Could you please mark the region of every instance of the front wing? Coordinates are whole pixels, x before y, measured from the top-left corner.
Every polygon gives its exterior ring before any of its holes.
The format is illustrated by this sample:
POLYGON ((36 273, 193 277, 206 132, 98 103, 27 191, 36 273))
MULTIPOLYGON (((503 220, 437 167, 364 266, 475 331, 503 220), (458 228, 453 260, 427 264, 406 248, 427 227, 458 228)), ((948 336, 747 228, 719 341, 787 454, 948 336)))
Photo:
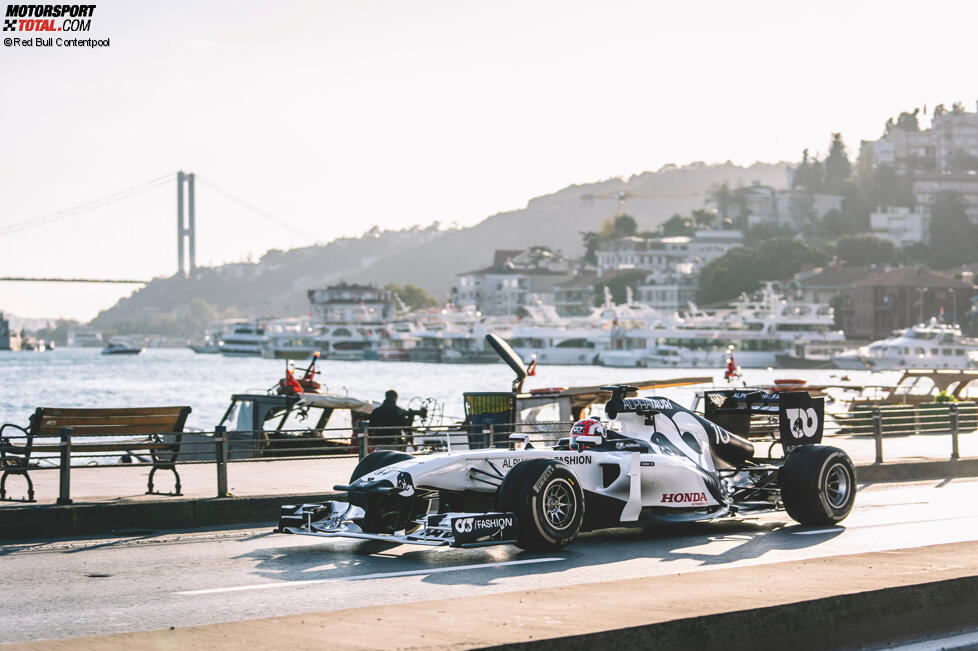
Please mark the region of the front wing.
POLYGON ((319 504, 282 505, 277 533, 378 540, 432 546, 473 547, 515 543, 517 536, 516 516, 512 513, 449 513, 429 514, 414 520, 410 529, 392 533, 374 533, 364 532, 356 521, 364 518, 364 512, 361 507, 338 501, 331 501, 319 504))

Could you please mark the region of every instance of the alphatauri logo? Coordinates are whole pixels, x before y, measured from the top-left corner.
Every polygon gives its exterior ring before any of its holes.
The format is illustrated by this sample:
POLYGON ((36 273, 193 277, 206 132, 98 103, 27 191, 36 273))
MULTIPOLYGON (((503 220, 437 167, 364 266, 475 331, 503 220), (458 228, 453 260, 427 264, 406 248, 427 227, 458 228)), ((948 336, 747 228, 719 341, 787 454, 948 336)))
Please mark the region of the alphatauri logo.
POLYGON ((792 436, 797 439, 808 438, 814 437, 818 430, 819 421, 817 411, 813 408, 786 408, 785 412, 790 424, 792 436))

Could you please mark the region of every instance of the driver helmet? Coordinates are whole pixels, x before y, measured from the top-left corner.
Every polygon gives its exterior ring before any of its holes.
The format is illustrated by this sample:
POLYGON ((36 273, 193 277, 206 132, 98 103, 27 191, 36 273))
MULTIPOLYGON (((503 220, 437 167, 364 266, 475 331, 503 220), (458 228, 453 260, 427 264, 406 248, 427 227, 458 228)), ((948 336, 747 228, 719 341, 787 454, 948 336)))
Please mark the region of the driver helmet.
POLYGON ((579 436, 596 437, 601 437, 603 440, 606 435, 604 427, 599 420, 592 418, 588 418, 577 421, 572 427, 570 433, 570 448, 583 450, 595 444, 591 441, 579 443, 577 439, 579 436))

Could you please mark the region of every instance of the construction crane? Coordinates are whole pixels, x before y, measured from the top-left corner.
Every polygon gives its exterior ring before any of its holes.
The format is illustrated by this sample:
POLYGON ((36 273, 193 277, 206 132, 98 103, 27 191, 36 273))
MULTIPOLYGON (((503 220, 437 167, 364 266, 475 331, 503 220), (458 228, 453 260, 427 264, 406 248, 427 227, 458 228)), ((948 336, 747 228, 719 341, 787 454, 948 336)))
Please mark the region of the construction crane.
POLYGON ((703 197, 706 192, 698 190, 680 190, 635 191, 625 190, 610 191, 598 193, 586 193, 581 195, 582 202, 593 203, 594 199, 616 199, 618 202, 618 210, 614 217, 618 217, 626 214, 626 203, 629 198, 664 198, 687 197, 703 197))

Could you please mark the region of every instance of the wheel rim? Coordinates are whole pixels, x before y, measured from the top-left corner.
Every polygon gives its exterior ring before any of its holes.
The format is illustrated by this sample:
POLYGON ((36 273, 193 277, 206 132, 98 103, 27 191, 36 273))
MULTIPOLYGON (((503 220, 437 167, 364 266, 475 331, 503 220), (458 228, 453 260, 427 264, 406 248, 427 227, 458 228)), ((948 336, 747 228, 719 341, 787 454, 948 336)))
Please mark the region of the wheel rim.
POLYGON ((827 471, 825 486, 825 495, 830 505, 834 508, 840 508, 844 506, 848 500, 850 489, 850 480, 849 473, 846 467, 840 463, 836 463, 827 471))
POLYGON ((543 500, 543 508, 545 517, 549 525, 556 530, 566 529, 570 526, 576 513, 576 498, 572 487, 566 479, 558 478, 549 483, 544 493, 543 500))

